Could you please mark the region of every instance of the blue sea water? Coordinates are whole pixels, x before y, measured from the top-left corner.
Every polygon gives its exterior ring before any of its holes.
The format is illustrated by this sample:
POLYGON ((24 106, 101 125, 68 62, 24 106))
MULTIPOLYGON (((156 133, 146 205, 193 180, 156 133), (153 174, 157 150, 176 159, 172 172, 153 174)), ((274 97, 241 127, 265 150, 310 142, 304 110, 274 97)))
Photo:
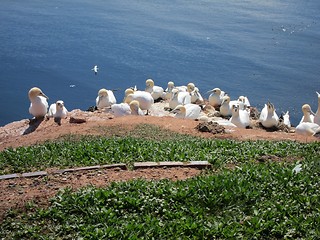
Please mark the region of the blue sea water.
POLYGON ((317 98, 316 91, 320 91, 320 2, 316 0, 262 0, 232 0, 228 1, 216 0, 174 0, 170 1, 150 0, 122 0, 116 1, 104 0, 90 1, 86 0, 54 1, 32 0, 1 0, 0 8, 0 127, 10 122, 32 117, 28 112, 29 104, 27 93, 32 86, 39 86, 50 99, 49 103, 62 99, 69 110, 78 108, 85 110, 94 104, 99 88, 116 89, 115 95, 119 102, 123 99, 125 88, 136 85, 140 89, 144 89, 146 79, 151 78, 160 86, 166 87, 168 81, 174 81, 176 85, 185 85, 190 82, 194 82, 206 99, 208 90, 218 87, 229 93, 233 100, 242 94, 248 96, 252 105, 260 110, 268 100, 275 104, 278 114, 289 109, 292 123, 297 124, 302 115, 301 108, 302 104, 309 103, 315 112, 317 107, 317 98), (101 68, 97 76, 91 69, 96 64, 101 68))

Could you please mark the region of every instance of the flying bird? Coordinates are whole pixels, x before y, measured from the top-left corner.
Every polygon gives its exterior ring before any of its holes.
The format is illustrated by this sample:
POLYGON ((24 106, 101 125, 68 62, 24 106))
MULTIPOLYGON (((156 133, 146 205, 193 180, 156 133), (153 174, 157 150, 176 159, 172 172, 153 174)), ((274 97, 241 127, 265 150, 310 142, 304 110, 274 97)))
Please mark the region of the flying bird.
POLYGON ((97 65, 96 65, 90 70, 94 71, 95 75, 97 75, 99 69, 97 65))

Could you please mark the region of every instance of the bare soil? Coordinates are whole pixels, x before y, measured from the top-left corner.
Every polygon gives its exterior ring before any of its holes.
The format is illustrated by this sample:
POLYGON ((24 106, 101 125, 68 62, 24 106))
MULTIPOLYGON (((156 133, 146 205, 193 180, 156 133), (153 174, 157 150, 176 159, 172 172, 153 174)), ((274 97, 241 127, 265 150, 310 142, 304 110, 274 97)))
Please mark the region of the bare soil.
MULTIPOLYGON (((289 133, 277 131, 271 133, 259 128, 249 129, 230 128, 226 127, 225 131, 207 132, 202 132, 198 130, 199 121, 172 118, 172 116, 129 116, 114 118, 110 113, 100 112, 83 112, 79 110, 74 110, 69 114, 68 118, 58 121, 44 119, 36 121, 27 119, 11 123, 0 128, 0 152, 10 147, 15 148, 21 146, 26 146, 43 143, 48 140, 53 140, 65 135, 71 134, 86 135, 100 135, 106 133, 100 129, 105 129, 112 128, 113 134, 117 134, 117 131, 121 132, 130 131, 138 124, 151 124, 159 126, 165 130, 207 138, 231 139, 242 140, 271 140, 278 141, 287 140, 303 142, 320 141, 318 138, 301 136, 294 133, 289 133)), ((162 169, 156 168, 130 171, 118 169, 111 169, 86 171, 52 175, 46 177, 28 178, 21 178, 5 180, 0 180, 0 222, 4 219, 7 210, 12 209, 24 209, 26 203, 31 201, 40 206, 48 206, 49 202, 48 199, 55 195, 59 190, 68 187, 75 189, 89 185, 94 185, 100 187, 104 187, 114 181, 124 181, 137 178, 153 180, 162 179, 183 180, 200 174, 202 170, 191 168, 168 168, 162 169)))

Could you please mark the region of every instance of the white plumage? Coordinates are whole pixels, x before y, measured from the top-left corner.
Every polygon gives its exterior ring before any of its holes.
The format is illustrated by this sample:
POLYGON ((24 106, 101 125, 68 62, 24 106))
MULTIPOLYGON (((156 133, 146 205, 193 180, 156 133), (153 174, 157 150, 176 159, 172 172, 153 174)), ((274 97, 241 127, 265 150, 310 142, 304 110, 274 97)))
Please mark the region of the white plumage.
POLYGON ((244 96, 239 96, 238 100, 239 104, 242 108, 250 107, 251 106, 249 101, 248 97, 244 96))
POLYGON ((198 88, 196 86, 193 91, 190 93, 191 97, 191 103, 194 103, 203 102, 203 98, 200 93, 198 88))
POLYGON ((155 86, 154 83, 155 82, 151 79, 147 79, 146 82, 146 86, 145 91, 150 93, 154 100, 158 100, 158 99, 162 98, 164 90, 163 88, 159 86, 155 86))
POLYGON ((139 102, 136 100, 134 100, 130 102, 129 106, 131 111, 131 115, 141 115, 139 116, 145 115, 142 110, 141 110, 139 106, 139 102))
POLYGON ((301 135, 308 136, 312 136, 320 133, 320 126, 318 124, 309 122, 300 122, 298 126, 296 128, 296 133, 301 135))
POLYGON ((115 117, 119 117, 129 115, 131 114, 131 110, 129 104, 127 103, 122 103, 118 104, 114 104, 111 106, 111 110, 113 114, 115 117))
POLYGON ((316 92, 317 93, 318 101, 318 106, 317 111, 314 117, 314 123, 318 124, 319 126, 320 124, 320 93, 316 92))
POLYGON ((220 88, 215 88, 211 90, 208 92, 212 92, 209 96, 208 101, 209 99, 209 104, 214 107, 216 108, 220 106, 222 102, 222 98, 225 96, 225 92, 223 90, 222 92, 220 88))
POLYGON ((222 100, 220 108, 220 114, 224 117, 230 117, 232 114, 232 107, 233 105, 238 106, 239 106, 239 102, 236 100, 230 101, 230 97, 226 95, 226 96, 223 97, 222 100))
POLYGON ((265 128, 270 128, 278 126, 279 118, 276 112, 275 111, 274 105, 272 103, 268 102, 267 105, 266 103, 260 114, 259 121, 265 128))
POLYGON ((48 104, 47 100, 48 98, 41 90, 40 88, 34 87, 29 90, 28 94, 30 102, 29 113, 35 117, 35 118, 39 118, 43 117, 47 114, 48 104))
POLYGON ((187 87, 185 86, 175 86, 174 83, 175 82, 169 81, 166 89, 163 94, 163 98, 167 100, 170 100, 172 96, 172 90, 175 89, 176 89, 181 92, 185 92, 187 91, 187 87))
POLYGON ((234 105, 232 107, 232 116, 229 121, 235 125, 240 128, 246 128, 250 126, 250 113, 246 110, 242 110, 238 107, 234 105))
POLYGON ((148 111, 154 102, 154 100, 150 93, 145 91, 135 91, 127 89, 126 92, 125 102, 129 104, 131 101, 136 100, 139 102, 140 109, 142 110, 146 110, 148 111))
POLYGON ((48 113, 48 117, 61 118, 66 118, 68 113, 68 111, 64 105, 64 102, 62 100, 59 100, 55 103, 50 105, 50 107, 48 113))
POLYGON ((187 91, 190 93, 194 91, 195 89, 195 84, 193 83, 188 83, 187 86, 187 91))
POLYGON ((99 90, 98 95, 96 99, 96 105, 98 109, 100 109, 104 108, 109 107, 114 104, 116 103, 116 99, 112 91, 103 88, 99 90))
POLYGON ((291 127, 291 125, 289 111, 287 111, 283 116, 283 122, 286 126, 291 127))
POLYGON ((169 102, 169 107, 170 109, 174 109, 175 107, 179 105, 183 105, 190 104, 191 102, 191 97, 189 93, 190 92, 181 92, 177 89, 173 89, 172 92, 172 96, 169 102))
POLYGON ((175 116, 176 118, 191 119, 196 119, 199 117, 201 110, 200 106, 195 104, 187 104, 185 105, 178 105, 175 109, 171 110, 173 111, 171 112, 176 114, 175 116))
POLYGON ((97 65, 96 65, 90 70, 94 71, 95 75, 97 75, 99 69, 97 65))
POLYGON ((300 123, 305 122, 315 123, 314 122, 314 115, 311 115, 315 113, 313 113, 309 104, 304 104, 302 107, 303 117, 301 119, 300 123))

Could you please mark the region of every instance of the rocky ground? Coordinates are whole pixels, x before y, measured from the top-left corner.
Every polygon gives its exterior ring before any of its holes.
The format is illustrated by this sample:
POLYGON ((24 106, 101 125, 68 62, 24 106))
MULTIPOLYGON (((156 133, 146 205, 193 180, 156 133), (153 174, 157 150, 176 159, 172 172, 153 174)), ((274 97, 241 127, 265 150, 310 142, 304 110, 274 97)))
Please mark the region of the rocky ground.
MULTIPOLYGON (((219 125, 206 122, 174 118, 168 111, 165 111, 161 105, 157 105, 158 109, 152 109, 156 116, 128 116, 115 118, 111 113, 98 111, 92 112, 86 112, 79 110, 75 110, 71 111, 66 119, 62 119, 60 122, 53 119, 45 119, 37 121, 26 119, 8 124, 0 128, 0 151, 10 147, 15 148, 21 146, 27 146, 58 138, 66 134, 95 135, 105 134, 105 130, 112 127, 115 135, 117 130, 126 130, 130 131, 136 124, 153 124, 159 126, 165 130, 207 138, 214 138, 244 140, 272 140, 276 141, 287 140, 303 142, 320 141, 318 138, 301 136, 294 133, 294 131, 289 132, 281 131, 268 131, 255 126, 251 129, 243 129, 228 127, 222 127, 219 125)), ((90 184, 98 186, 105 186, 114 181, 123 181, 136 178, 155 179, 167 178, 172 180, 185 179, 200 174, 201 170, 190 168, 168 168, 164 169, 148 169, 131 171, 119 169, 111 169, 66 173, 59 175, 50 175, 46 177, 28 178, 22 178, 0 181, 0 220, 2 220, 7 210, 11 208, 18 209, 22 209, 28 201, 32 201, 40 205, 48 205, 48 199, 55 195, 61 188, 70 187, 75 189, 90 184)))

